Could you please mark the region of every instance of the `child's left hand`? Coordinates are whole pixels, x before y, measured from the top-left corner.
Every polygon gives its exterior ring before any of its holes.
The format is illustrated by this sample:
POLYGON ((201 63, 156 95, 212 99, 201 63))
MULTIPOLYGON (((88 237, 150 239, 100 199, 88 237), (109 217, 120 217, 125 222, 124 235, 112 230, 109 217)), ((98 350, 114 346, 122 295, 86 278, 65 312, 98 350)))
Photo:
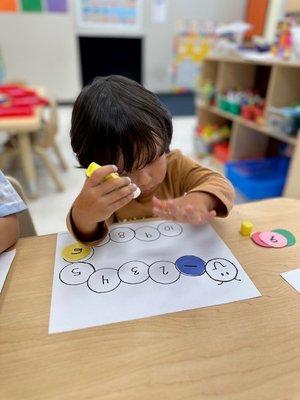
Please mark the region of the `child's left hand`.
POLYGON ((168 220, 172 220, 180 222, 185 222, 193 224, 203 224, 216 217, 216 213, 215 209, 218 204, 217 198, 205 192, 195 192, 173 199, 163 200, 153 197, 153 215, 168 220))

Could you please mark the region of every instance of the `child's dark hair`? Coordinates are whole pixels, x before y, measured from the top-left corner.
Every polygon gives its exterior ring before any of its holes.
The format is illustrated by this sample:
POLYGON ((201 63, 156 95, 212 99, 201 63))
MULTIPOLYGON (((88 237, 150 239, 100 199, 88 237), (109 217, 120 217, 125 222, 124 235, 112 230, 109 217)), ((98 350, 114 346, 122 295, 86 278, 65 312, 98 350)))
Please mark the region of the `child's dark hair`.
POLYGON ((73 110, 70 134, 72 147, 81 166, 87 168, 90 162, 94 161, 104 165, 117 163, 121 155, 123 158, 123 169, 128 172, 135 168, 141 168, 153 161, 164 152, 168 152, 172 136, 172 123, 170 114, 154 94, 133 80, 117 75, 112 75, 105 77, 98 77, 89 85, 84 88, 76 100, 73 110))

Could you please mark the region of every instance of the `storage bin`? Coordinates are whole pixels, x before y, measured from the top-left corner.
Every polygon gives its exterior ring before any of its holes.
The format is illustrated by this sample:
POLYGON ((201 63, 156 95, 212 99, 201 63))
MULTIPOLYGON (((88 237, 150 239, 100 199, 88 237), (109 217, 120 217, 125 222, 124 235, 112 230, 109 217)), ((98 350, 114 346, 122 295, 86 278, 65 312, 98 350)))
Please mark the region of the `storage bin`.
POLYGON ((240 192, 250 200, 255 200, 280 196, 282 193, 289 165, 289 158, 285 157, 271 158, 248 160, 244 160, 229 162, 225 164, 225 172, 227 177, 240 192))
POLYGON ((285 107, 279 108, 273 107, 269 107, 267 111, 267 123, 272 130, 277 133, 281 134, 292 135, 297 133, 298 129, 300 129, 300 107, 285 107))

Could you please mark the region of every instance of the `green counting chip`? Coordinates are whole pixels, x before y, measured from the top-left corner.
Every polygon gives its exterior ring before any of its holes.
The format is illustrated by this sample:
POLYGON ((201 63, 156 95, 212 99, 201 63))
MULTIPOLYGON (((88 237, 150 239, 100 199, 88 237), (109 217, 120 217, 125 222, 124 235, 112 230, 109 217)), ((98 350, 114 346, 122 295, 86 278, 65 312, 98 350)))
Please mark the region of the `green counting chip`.
POLYGON ((290 232, 284 229, 275 229, 271 231, 274 232, 276 232, 284 236, 287 240, 287 246, 291 246, 295 244, 296 243, 296 239, 294 235, 290 232))

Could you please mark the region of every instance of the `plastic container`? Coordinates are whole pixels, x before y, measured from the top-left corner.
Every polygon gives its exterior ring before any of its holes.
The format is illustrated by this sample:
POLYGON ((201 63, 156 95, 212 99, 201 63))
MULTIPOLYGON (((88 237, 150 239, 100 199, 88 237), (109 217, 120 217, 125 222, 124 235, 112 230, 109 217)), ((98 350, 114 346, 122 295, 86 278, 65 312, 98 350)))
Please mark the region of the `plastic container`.
POLYGON ((267 122, 270 128, 275 132, 282 134, 291 135, 296 134, 300 127, 300 106, 296 107, 283 107, 281 108, 269 107, 267 111, 267 122))
POLYGON ((225 172, 227 177, 240 192, 250 200, 256 200, 273 197, 281 196, 283 189, 289 165, 289 158, 285 157, 279 157, 277 158, 270 158, 251 160, 245 160, 229 162, 225 165, 225 172))
POLYGON ((223 96, 219 96, 218 99, 218 105, 221 110, 225 111, 229 111, 229 107, 230 105, 227 99, 223 96))
POLYGON ((247 120, 253 120, 254 118, 253 110, 253 106, 251 105, 243 105, 242 108, 242 117, 247 120))
POLYGON ((240 115, 241 111, 241 108, 240 103, 230 102, 229 103, 229 112, 230 112, 235 115, 240 115))

